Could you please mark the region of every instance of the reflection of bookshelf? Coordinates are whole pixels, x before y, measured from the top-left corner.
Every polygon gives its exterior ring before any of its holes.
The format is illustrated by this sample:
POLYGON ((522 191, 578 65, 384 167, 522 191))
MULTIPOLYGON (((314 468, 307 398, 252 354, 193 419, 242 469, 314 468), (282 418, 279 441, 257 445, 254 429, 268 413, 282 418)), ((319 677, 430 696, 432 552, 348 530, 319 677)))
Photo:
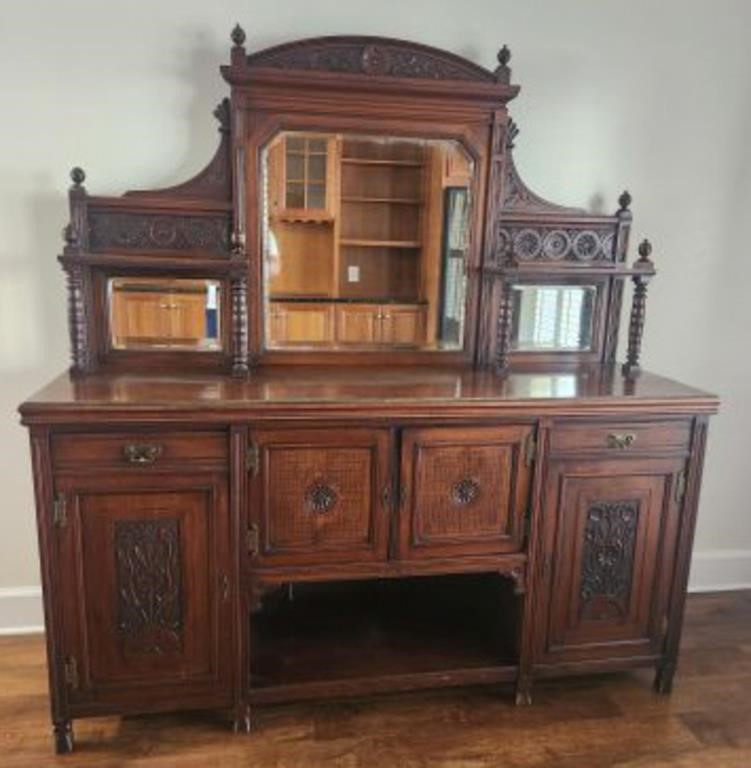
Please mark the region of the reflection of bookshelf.
POLYGON ((454 144, 405 139, 381 139, 340 135, 285 133, 273 140, 266 153, 265 195, 267 200, 265 268, 270 291, 265 324, 272 345, 429 345, 436 342, 441 282, 441 235, 444 191, 453 157, 462 157, 458 168, 466 173, 467 161, 454 144))
POLYGON ((379 141, 346 137, 342 142, 340 222, 338 244, 340 251, 340 296, 364 298, 370 295, 387 295, 405 301, 417 301, 421 298, 420 289, 422 250, 422 209, 424 184, 425 148, 422 143, 405 141, 379 141), (350 267, 356 267, 359 275, 359 281, 348 281, 350 267))

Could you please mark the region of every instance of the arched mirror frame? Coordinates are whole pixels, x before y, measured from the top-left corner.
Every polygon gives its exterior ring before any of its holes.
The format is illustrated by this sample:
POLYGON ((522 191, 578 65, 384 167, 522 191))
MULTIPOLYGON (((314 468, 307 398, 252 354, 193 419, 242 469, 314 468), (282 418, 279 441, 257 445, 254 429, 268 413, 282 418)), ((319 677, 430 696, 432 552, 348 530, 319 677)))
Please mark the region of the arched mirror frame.
POLYGON ((483 255, 490 161, 494 135, 506 120, 505 104, 519 89, 509 85, 505 70, 500 77, 452 54, 409 43, 375 38, 340 37, 301 41, 248 56, 237 42, 232 52, 232 65, 222 70, 232 89, 235 162, 243 188, 237 190, 237 200, 242 200, 237 225, 248 251, 250 284, 249 339, 251 360, 259 364, 318 363, 349 364, 359 362, 401 364, 473 363, 477 361, 483 255), (262 153, 273 137, 288 130, 458 142, 474 163, 466 275, 464 342, 461 351, 409 350, 290 350, 265 348, 264 315, 261 173, 262 153), (396 61, 408 62, 405 76, 393 72, 386 63, 369 66, 368 61, 396 61), (428 74, 428 61, 434 68, 428 74))

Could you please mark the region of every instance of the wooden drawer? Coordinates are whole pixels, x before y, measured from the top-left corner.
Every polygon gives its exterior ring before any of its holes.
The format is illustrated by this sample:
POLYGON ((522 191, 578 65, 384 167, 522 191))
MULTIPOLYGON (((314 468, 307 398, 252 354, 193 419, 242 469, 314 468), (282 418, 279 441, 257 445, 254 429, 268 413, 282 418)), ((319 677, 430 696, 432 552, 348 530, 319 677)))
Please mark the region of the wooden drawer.
POLYGON ((650 451, 688 450, 691 426, 689 421, 654 421, 652 422, 583 422, 559 424, 553 429, 551 437, 551 448, 553 453, 558 454, 591 453, 595 452, 621 455, 631 453, 650 451))
POLYGON ((88 433, 71 433, 52 435, 52 462, 55 469, 98 467, 124 467, 157 468, 165 466, 174 468, 186 465, 197 466, 208 465, 214 468, 228 465, 228 437, 223 431, 160 432, 138 432, 88 433))

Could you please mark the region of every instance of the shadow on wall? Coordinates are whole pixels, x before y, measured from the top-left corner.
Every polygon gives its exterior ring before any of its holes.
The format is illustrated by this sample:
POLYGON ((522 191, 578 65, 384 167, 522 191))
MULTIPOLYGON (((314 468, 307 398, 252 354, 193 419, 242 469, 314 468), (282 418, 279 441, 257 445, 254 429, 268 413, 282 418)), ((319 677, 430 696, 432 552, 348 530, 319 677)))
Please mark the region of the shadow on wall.
POLYGON ((156 184, 157 188, 182 183, 201 171, 211 159, 219 142, 218 123, 211 113, 223 97, 229 96, 229 87, 223 79, 219 70, 220 65, 229 63, 230 43, 228 27, 226 45, 222 47, 203 29, 196 27, 182 29, 176 37, 177 47, 168 57, 174 71, 170 73, 175 80, 186 83, 190 96, 183 116, 179 118, 188 128, 187 152, 177 167, 167 170, 168 176, 162 181, 156 184))

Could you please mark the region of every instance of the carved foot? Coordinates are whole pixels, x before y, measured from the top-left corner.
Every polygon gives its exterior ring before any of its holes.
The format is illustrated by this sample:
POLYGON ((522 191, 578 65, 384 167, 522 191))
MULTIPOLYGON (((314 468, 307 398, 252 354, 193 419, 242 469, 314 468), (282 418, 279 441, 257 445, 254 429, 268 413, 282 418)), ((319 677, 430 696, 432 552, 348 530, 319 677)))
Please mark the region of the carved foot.
POLYGON ((667 662, 658 666, 654 682, 654 691, 659 694, 663 695, 667 695, 671 693, 673 689, 673 682, 676 669, 675 663, 667 662))
POLYGON ((531 686, 532 682, 530 678, 521 676, 517 682, 515 697, 515 705, 518 707, 527 706, 531 706, 532 702, 531 691, 531 686))
POLYGON ((251 708, 247 703, 243 703, 236 708, 233 724, 233 729, 234 733, 240 733, 247 734, 252 731, 251 708))
POLYGON ((53 734, 56 754, 68 754, 72 752, 74 747, 74 740, 71 720, 62 720, 53 722, 53 734))

